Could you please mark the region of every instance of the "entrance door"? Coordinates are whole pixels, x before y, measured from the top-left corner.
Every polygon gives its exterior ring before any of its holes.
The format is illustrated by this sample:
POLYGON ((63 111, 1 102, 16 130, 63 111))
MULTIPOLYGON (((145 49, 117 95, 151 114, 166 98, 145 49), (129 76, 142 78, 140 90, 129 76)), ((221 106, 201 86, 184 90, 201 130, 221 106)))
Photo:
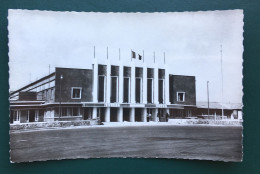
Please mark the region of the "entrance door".
POLYGON ((29 122, 34 122, 35 120, 35 110, 31 110, 27 111, 29 112, 29 122))

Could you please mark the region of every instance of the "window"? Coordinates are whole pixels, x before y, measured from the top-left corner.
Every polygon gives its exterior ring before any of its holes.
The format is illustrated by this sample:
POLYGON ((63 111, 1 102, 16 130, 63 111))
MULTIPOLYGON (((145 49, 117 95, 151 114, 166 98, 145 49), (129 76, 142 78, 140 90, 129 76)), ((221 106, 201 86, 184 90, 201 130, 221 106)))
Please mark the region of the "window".
POLYGON ((130 78, 129 77, 125 77, 124 80, 124 98, 123 102, 125 103, 129 103, 130 93, 130 78))
POLYGON ((67 108, 66 107, 62 107, 61 110, 61 116, 67 116, 67 108))
POLYGON ((20 120, 20 112, 16 110, 13 112, 13 121, 15 122, 19 122, 20 120))
POLYGON ((136 77, 136 83, 135 81, 136 85, 135 83, 136 86, 135 91, 136 103, 141 103, 142 97, 142 79, 138 77, 137 79, 136 77))
POLYGON ((164 103, 164 80, 163 79, 159 79, 159 85, 158 83, 159 87, 159 90, 158 88, 159 92, 158 95, 159 99, 159 103, 162 104, 164 103))
POLYGON ((147 81, 147 102, 149 103, 153 103, 153 79, 152 78, 148 78, 147 81))
POLYGON ((118 77, 116 76, 112 76, 111 79, 111 93, 110 102, 113 103, 118 101, 118 77))
POLYGON ((101 75, 98 77, 98 101, 100 102, 104 102, 105 100, 105 93, 106 95, 105 91, 106 87, 105 89, 105 76, 101 75))
POLYGON ((35 121, 36 123, 39 119, 39 110, 36 110, 35 113, 35 121))
POLYGON ((79 114, 79 108, 77 107, 73 107, 72 110, 72 116, 78 116, 79 114))
POLYGON ((73 108, 69 107, 67 109, 67 115, 65 116, 72 116, 72 109, 73 108))
POLYGON ((72 99, 81 99, 81 92, 82 88, 78 87, 72 87, 72 99))
POLYGON ((26 122, 29 122, 30 119, 29 118, 30 111, 28 109, 27 113, 27 117, 26 122))
POLYGON ((51 98, 49 99, 53 100, 54 98, 54 89, 52 87, 51 92, 51 98))
POLYGON ((177 92, 177 101, 180 102, 184 102, 185 100, 185 92, 177 92))

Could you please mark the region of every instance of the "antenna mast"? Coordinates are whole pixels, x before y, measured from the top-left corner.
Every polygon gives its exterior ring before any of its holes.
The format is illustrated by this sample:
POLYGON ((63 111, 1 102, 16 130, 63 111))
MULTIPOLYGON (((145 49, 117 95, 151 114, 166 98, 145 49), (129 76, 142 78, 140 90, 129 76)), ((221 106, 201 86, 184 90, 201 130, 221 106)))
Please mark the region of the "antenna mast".
POLYGON ((164 65, 165 63, 165 51, 164 53, 164 65))
POLYGON ((221 74, 222 88, 222 119, 224 115, 223 102, 224 102, 223 97, 223 68, 222 55, 222 44, 220 45, 221 49, 220 51, 221 55, 221 74))

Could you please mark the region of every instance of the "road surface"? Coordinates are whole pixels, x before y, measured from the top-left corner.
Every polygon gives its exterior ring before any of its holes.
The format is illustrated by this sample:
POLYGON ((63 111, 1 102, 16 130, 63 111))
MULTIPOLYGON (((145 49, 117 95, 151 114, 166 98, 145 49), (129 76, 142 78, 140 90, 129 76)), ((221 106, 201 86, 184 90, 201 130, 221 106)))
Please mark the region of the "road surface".
POLYGON ((14 131, 10 133, 11 161, 16 162, 38 161, 56 159, 90 158, 103 157, 144 157, 173 158, 196 159, 214 160, 235 161, 241 161, 242 157, 242 127, 238 126, 187 126, 160 125, 156 126, 136 126, 114 127, 98 127, 74 128, 66 129, 62 128, 56 129, 34 130, 26 131, 14 131))

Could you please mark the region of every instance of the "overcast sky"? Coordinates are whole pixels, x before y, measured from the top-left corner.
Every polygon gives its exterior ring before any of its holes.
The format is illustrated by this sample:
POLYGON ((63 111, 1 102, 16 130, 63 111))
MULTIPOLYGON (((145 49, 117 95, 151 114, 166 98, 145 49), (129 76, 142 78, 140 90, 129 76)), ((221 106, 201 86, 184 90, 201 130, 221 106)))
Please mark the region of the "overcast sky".
POLYGON ((157 13, 95 13, 73 12, 62 12, 19 10, 9 10, 8 20, 9 42, 10 90, 15 90, 27 84, 48 74, 50 65, 52 73, 56 67, 83 68, 91 68, 91 64, 93 60, 93 50, 94 44, 96 49, 96 58, 101 62, 105 61, 107 57, 107 46, 109 59, 112 63, 119 61, 119 47, 121 52, 120 57, 124 64, 129 64, 131 59, 131 49, 141 54, 144 50, 144 60, 148 65, 152 65, 154 58, 154 51, 157 65, 163 65, 163 57, 164 51, 166 56, 166 63, 171 74, 188 75, 196 76, 196 83, 197 101, 207 101, 207 81, 209 81, 210 95, 210 101, 214 101, 221 102, 221 62, 220 45, 222 44, 223 57, 224 97, 224 102, 242 103, 242 76, 243 32, 243 10, 195 12, 157 13))

